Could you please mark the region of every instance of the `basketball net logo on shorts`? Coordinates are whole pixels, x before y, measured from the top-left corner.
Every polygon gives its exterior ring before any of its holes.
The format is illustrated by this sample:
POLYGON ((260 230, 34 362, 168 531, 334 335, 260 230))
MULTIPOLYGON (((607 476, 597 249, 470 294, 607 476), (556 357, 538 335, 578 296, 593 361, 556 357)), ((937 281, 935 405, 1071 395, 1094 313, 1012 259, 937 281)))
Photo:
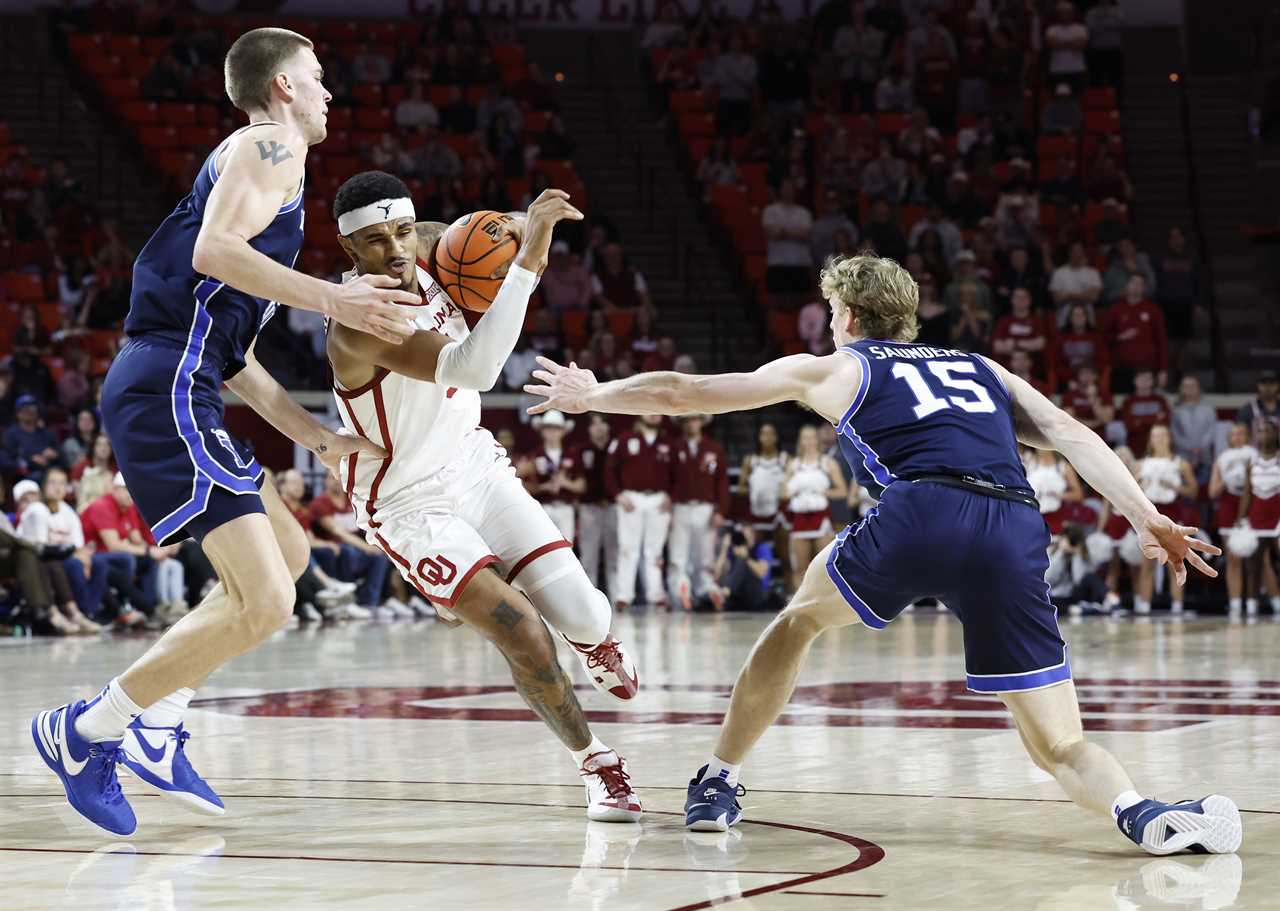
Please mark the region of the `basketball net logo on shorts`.
POLYGON ((232 456, 237 466, 243 470, 249 467, 241 458, 239 453, 232 443, 228 434, 223 428, 215 428, 211 432, 219 442, 232 456))
POLYGON ((418 564, 416 570, 418 575, 425 584, 432 586, 445 585, 453 580, 457 572, 456 565, 438 553, 435 558, 425 557, 418 564))

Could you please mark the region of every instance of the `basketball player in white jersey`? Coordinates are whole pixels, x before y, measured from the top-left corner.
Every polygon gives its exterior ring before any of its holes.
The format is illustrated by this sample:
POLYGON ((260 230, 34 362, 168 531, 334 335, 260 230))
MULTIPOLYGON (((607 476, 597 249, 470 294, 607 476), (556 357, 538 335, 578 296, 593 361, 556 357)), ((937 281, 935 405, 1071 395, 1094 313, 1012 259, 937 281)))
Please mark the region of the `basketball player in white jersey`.
POLYGON ((555 223, 582 218, 562 191, 548 189, 530 207, 522 244, 491 307, 470 332, 461 313, 424 267, 445 225, 424 223, 415 230, 415 213, 404 183, 377 170, 356 175, 341 186, 334 203, 341 243, 356 265, 349 277, 385 273, 401 280, 401 288, 421 293, 421 303, 412 310, 415 333, 399 347, 340 325, 330 325, 327 348, 335 379, 334 394, 347 429, 382 446, 387 458, 352 457, 339 470, 367 540, 384 550, 407 580, 446 617, 459 619, 493 641, 509 662, 519 694, 570 750, 586 784, 589 819, 634 822, 641 814, 641 804, 629 785, 624 761, 590 732, 570 682, 559 665, 544 619, 576 650, 596 688, 618 699, 630 699, 639 687, 634 666, 609 630, 612 616, 607 596, 593 588, 561 532, 518 480, 505 451, 480 424, 480 393, 493 387, 521 331, 529 297, 545 264, 555 223))

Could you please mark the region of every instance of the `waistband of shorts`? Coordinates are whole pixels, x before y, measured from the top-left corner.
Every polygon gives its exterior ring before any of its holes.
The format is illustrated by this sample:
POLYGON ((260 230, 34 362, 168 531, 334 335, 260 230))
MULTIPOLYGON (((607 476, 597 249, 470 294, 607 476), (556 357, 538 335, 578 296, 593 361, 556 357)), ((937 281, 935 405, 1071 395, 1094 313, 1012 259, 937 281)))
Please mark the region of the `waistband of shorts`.
POLYGON ((906 476, 900 479, 914 483, 921 482, 936 483, 964 490, 981 495, 1021 503, 1039 510, 1039 504, 1032 490, 1013 488, 980 479, 970 475, 935 473, 906 476))

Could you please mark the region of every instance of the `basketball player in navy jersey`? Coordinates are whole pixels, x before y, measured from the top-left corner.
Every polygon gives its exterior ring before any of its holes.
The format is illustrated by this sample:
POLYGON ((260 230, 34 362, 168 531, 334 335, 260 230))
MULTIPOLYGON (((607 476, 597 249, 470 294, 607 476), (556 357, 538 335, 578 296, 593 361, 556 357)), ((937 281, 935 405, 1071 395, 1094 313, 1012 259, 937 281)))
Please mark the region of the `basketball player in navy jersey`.
POLYGON ((395 343, 414 331, 396 304, 417 304, 418 295, 397 289, 394 277, 370 274, 347 284, 328 283, 291 270, 303 240, 303 177, 307 149, 325 139, 328 93, 310 40, 284 29, 264 28, 245 33, 231 47, 225 61, 226 93, 251 122, 222 141, 204 162, 191 190, 151 237, 135 262, 126 344, 112 365, 102 392, 102 413, 123 478, 160 546, 192 537, 199 541, 221 580, 206 599, 88 704, 78 700, 35 716, 30 727, 38 753, 62 781, 70 804, 89 820, 115 834, 132 834, 137 822, 115 779, 117 762, 163 794, 195 810, 220 816, 224 804, 192 768, 184 753, 183 714, 198 684, 223 663, 257 645, 286 622, 294 605, 294 582, 310 561, 306 537, 270 484, 262 487, 262 467, 223 429, 222 382, 290 439, 314 452, 329 470, 353 452, 384 458, 385 452, 367 441, 333 433, 292 400, 252 356, 255 336, 280 303, 313 311, 395 343))
POLYGON ((1049 536, 1018 456, 1018 443, 1057 451, 1136 528, 1144 555, 1167 565, 1181 582, 1189 565, 1210 576, 1217 575, 1196 552, 1221 553, 1158 512, 1122 463, 1099 438, 1021 379, 984 357, 911 343, 917 332, 918 287, 897 262, 870 255, 833 260, 821 274, 822 293, 832 307, 831 327, 838 349, 832 356, 794 355, 767 364, 750 374, 696 376, 662 371, 598 385, 591 372, 545 360, 526 391, 546 398, 529 412, 722 413, 790 401, 803 403, 835 425, 844 457, 880 504, 814 557, 793 600, 760 637, 737 681, 715 753, 689 784, 685 825, 694 830, 724 831, 740 819, 738 772, 751 747, 787 704, 810 645, 826 629, 858 623, 880 630, 919 597, 936 597, 963 621, 968 688, 998 695, 1007 706, 1033 762, 1053 776, 1077 805, 1115 819, 1122 833, 1154 855, 1190 849, 1224 854, 1237 850, 1243 837, 1236 804, 1221 795, 1171 804, 1141 798, 1121 764, 1101 746, 1085 741, 1067 653, 1045 585, 1049 536))

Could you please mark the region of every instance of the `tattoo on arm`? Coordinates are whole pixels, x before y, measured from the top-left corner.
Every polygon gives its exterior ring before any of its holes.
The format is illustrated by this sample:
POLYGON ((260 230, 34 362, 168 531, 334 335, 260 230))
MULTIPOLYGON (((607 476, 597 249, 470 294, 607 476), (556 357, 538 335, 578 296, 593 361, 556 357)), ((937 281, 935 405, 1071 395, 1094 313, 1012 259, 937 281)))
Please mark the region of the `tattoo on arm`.
POLYGON ((504 600, 499 602, 499 604, 494 610, 491 615, 498 624, 509 631, 514 629, 524 618, 522 614, 513 608, 504 600))
POLYGON ((262 160, 270 160, 273 166, 277 166, 287 160, 293 158, 292 152, 286 147, 277 141, 273 140, 269 142, 258 140, 256 144, 262 160))

